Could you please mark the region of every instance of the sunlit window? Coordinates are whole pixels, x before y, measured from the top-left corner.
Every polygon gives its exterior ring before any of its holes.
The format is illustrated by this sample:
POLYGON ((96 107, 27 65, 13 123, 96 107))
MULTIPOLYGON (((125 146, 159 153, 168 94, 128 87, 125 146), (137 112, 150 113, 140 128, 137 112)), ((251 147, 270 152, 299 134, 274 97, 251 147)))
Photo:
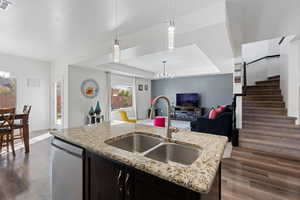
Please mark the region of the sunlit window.
POLYGON ((16 107, 16 79, 12 78, 9 78, 9 76, 0 76, 0 108, 15 107, 16 107))
POLYGON ((111 100, 112 110, 123 108, 133 107, 132 106, 132 87, 119 85, 120 86, 113 86, 112 89, 112 93, 111 91, 112 96, 111 100))

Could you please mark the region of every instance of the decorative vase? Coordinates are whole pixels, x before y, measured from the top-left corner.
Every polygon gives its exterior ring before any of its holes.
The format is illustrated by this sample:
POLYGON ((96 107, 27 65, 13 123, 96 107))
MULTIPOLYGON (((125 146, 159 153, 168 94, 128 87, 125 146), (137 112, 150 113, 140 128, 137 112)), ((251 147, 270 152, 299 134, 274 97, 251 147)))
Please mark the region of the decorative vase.
POLYGON ((89 112, 90 118, 90 122, 91 124, 95 124, 96 119, 95 121, 95 115, 94 117, 95 113, 94 109, 95 108, 91 107, 89 112))
POLYGON ((102 110, 101 109, 99 101, 98 100, 95 108, 95 111, 96 115, 100 115, 102 110))
POLYGON ((99 101, 98 100, 95 108, 96 120, 96 122, 99 123, 101 122, 100 115, 102 110, 101 109, 99 101))

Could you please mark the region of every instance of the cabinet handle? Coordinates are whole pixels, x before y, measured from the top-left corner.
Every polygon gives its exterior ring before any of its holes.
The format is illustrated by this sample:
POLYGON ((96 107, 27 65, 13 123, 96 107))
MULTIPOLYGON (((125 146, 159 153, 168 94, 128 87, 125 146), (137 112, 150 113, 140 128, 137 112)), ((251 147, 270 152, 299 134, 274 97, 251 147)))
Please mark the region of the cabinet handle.
POLYGON ((120 184, 121 180, 120 180, 122 176, 122 170, 120 170, 118 175, 117 182, 117 183, 120 187, 121 183, 120 184))
POLYGON ((130 178, 130 174, 128 173, 126 174, 125 185, 125 191, 127 196, 130 196, 130 188, 128 186, 128 182, 130 178))

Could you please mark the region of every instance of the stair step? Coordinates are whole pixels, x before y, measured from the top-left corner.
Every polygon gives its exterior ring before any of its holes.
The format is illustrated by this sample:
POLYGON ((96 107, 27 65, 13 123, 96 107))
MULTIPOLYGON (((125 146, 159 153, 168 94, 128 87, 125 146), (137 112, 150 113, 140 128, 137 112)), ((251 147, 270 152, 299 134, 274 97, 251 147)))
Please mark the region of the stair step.
POLYGON ((256 85, 265 86, 280 86, 280 80, 265 80, 263 81, 258 81, 257 80, 256 85))
POLYGON ((255 90, 258 89, 256 90, 265 89, 281 89, 279 87, 275 86, 264 86, 258 85, 255 85, 251 86, 247 86, 247 90, 255 90))
POLYGON ((243 128, 251 129, 266 130, 274 131, 289 132, 296 133, 300 134, 300 128, 298 125, 281 123, 270 123, 266 122, 248 121, 243 121, 243 128))
POLYGON ((287 114, 287 110, 284 108, 272 108, 260 107, 244 106, 243 107, 243 113, 253 113, 268 114, 285 115, 287 114))
MULTIPOLYGON (((295 124, 295 120, 291 119, 283 118, 277 118, 263 117, 265 116, 260 117, 245 115, 244 113, 243 118, 243 120, 248 121, 259 122, 274 123, 278 123, 291 124, 291 125, 295 124)), ((283 117, 285 116, 283 115, 282 115, 283 117)))
POLYGON ((295 124, 296 118, 294 117, 288 117, 284 115, 270 115, 263 113, 262 114, 258 113, 259 114, 253 113, 243 113, 243 119, 249 121, 253 121, 270 122, 275 122, 275 123, 279 122, 283 122, 289 124, 295 124))
POLYGON ((247 94, 247 96, 243 97, 243 101, 244 99, 247 100, 252 100, 267 101, 283 101, 283 97, 280 95, 255 95, 247 94))
POLYGON ((266 102, 262 101, 243 101, 243 105, 245 106, 264 107, 276 107, 283 108, 285 107, 285 103, 284 103, 280 101, 264 101, 266 102))
POLYGON ((273 115, 261 114, 247 113, 243 113, 244 116, 248 116, 259 117, 269 118, 276 119, 285 119, 292 120, 296 120, 296 119, 295 117, 291 117, 279 115, 273 115))
POLYGON ((280 75, 278 75, 274 76, 268 77, 268 80, 280 80, 280 75))
POLYGON ((297 149, 289 147, 290 146, 280 144, 280 143, 269 141, 262 141, 258 139, 239 138, 239 141, 240 147, 252 149, 262 151, 283 155, 287 155, 291 157, 299 157, 300 153, 300 149, 297 148, 297 149))
POLYGON ((281 90, 247 90, 246 94, 249 95, 281 95, 281 90))
POLYGON ((283 123, 290 124, 294 125, 296 119, 294 118, 290 118, 283 115, 273 115, 259 114, 247 113, 243 113, 243 120, 248 121, 255 121, 275 123, 283 123))
MULTIPOLYGON (((285 133, 282 133, 281 136, 270 135, 256 134, 251 134, 243 132, 241 132, 240 137, 242 139, 260 140, 261 142, 270 143, 268 142, 274 143, 281 147, 288 148, 298 149, 300 152, 300 137, 292 138, 285 136, 285 133)), ((295 135, 297 135, 296 133, 295 135)))
POLYGON ((224 159, 223 165, 224 171, 222 171, 225 178, 232 175, 242 177, 245 181, 254 182, 262 186, 261 189, 266 187, 273 190, 279 190, 278 193, 279 195, 283 191, 287 193, 291 192, 300 195, 300 179, 297 177, 286 175, 280 174, 269 169, 269 170, 258 168, 254 166, 248 165, 241 161, 232 157, 231 159, 224 159))
POLYGON ((257 92, 255 91, 259 92, 268 91, 266 92, 270 91, 273 91, 278 92, 276 91, 281 91, 281 89, 277 87, 271 86, 256 86, 254 87, 247 87, 247 93, 250 92, 257 92))
POLYGON ((263 100, 249 99, 245 98, 244 100, 243 98, 243 103, 247 102, 248 103, 260 103, 275 104, 284 104, 284 102, 280 100, 263 100))

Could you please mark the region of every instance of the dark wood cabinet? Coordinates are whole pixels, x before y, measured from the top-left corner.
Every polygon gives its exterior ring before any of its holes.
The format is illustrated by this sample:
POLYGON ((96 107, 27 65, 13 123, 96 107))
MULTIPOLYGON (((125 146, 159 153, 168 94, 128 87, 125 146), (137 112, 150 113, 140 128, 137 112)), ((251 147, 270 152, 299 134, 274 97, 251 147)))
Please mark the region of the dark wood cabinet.
POLYGON ((182 187, 157 177, 141 171, 110 159, 102 157, 92 153, 87 153, 87 163, 85 171, 86 177, 86 200, 196 200, 207 199, 205 198, 201 198, 201 194, 195 192, 182 187))
POLYGON ((179 186, 170 182, 164 180, 152 175, 143 172, 136 169, 134 174, 135 176, 133 187, 134 187, 134 196, 133 200, 188 200, 200 200, 201 198, 200 194, 179 186))
POLYGON ((124 187, 125 169, 124 167, 115 163, 106 160, 91 153, 90 158, 90 184, 89 182, 90 188, 90 200, 122 200, 124 197, 124 187))

